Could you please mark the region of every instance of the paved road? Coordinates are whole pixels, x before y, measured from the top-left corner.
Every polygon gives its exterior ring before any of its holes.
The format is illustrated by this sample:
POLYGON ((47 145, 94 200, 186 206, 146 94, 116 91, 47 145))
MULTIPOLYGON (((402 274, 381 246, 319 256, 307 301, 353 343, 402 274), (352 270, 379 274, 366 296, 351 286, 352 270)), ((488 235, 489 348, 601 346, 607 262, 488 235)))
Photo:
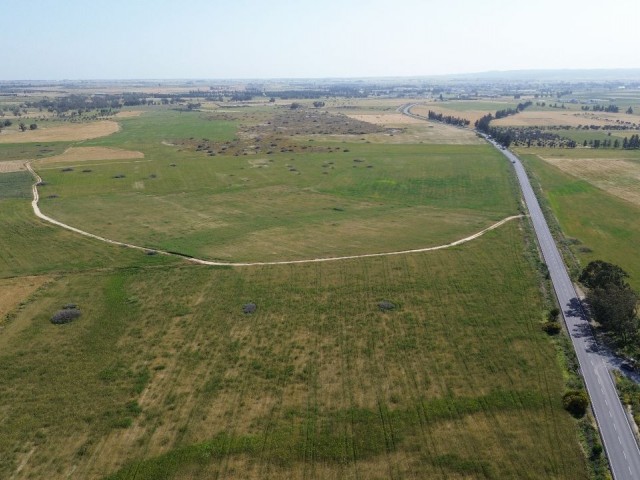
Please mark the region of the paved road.
MULTIPOLYGON (((559 303, 562 307, 562 313, 579 362, 582 375, 588 392, 611 468, 615 480, 640 480, 640 451, 634 436, 630 421, 618 397, 610 372, 610 368, 618 368, 621 362, 605 349, 598 347, 578 296, 544 217, 525 170, 517 156, 492 141, 488 140, 507 157, 514 166, 523 194, 559 303)), ((404 104, 397 110, 414 118, 425 119, 425 117, 413 114, 409 111, 414 104, 404 104)))

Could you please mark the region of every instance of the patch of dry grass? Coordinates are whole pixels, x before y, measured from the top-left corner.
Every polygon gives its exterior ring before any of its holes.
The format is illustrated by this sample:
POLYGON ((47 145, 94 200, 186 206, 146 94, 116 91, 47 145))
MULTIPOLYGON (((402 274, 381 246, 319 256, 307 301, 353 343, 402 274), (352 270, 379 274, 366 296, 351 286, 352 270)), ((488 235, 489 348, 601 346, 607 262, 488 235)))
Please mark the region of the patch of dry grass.
MULTIPOLYGON (((0 348, 5 348, 10 339, 26 325, 22 321, 15 322, 7 316, 40 287, 48 281, 50 277, 42 276, 31 276, 6 279, 0 279, 0 348)), ((22 320, 27 320, 22 316, 17 317, 22 320)))
POLYGON ((618 114, 599 112, 586 112, 557 109, 546 111, 531 111, 527 110, 501 119, 492 121, 492 126, 538 126, 542 127, 546 126, 561 125, 576 127, 580 125, 596 125, 603 126, 620 124, 617 121, 635 123, 639 122, 637 116, 622 114, 618 114))
POLYGON ((41 164, 60 163, 64 163, 84 161, 115 160, 137 159, 144 158, 144 153, 137 151, 133 151, 116 148, 102 147, 71 147, 61 154, 52 157, 44 158, 37 162, 41 164))
POLYGON ((82 124, 69 124, 44 128, 39 128, 36 130, 28 130, 23 132, 15 131, 7 131, 0 133, 0 144, 7 143, 20 143, 41 142, 64 141, 78 141, 107 136, 117 132, 121 128, 117 122, 106 120, 82 124))
POLYGON ((400 113, 386 113, 374 112, 376 113, 360 114, 349 114, 346 116, 357 120, 374 124, 391 127, 401 125, 419 124, 423 121, 400 113))
POLYGON ((543 160, 572 175, 587 181, 600 188, 624 200, 640 206, 640 163, 620 158, 583 158, 549 157, 540 156, 543 160))
POLYGON ((24 160, 10 160, 8 161, 4 161, 0 162, 0 173, 8 173, 21 171, 25 171, 26 169, 24 160))

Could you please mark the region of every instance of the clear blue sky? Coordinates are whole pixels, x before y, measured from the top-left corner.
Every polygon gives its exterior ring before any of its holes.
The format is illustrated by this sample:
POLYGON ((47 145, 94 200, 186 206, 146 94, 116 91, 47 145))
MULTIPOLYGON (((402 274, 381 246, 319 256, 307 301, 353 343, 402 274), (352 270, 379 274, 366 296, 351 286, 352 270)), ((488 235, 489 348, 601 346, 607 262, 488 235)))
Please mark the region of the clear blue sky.
POLYGON ((640 68, 639 0, 383 0, 181 0, 0 0, 0 80, 25 79, 269 78, 409 76, 475 72, 491 70, 578 68, 640 68))

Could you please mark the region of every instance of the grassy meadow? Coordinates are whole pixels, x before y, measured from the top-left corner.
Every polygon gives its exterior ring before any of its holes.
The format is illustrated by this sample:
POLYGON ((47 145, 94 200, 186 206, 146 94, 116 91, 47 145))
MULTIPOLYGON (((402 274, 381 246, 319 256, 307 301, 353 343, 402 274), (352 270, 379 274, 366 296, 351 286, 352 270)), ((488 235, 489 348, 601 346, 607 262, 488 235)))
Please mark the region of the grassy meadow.
MULTIPOLYGON (((0 173, 0 285, 16 292, 11 301, 0 299, 0 478, 174 479, 203 478, 482 478, 581 479, 590 475, 575 420, 561 407, 565 382, 556 347, 539 327, 547 310, 529 230, 519 221, 510 222, 474 241, 449 249, 426 253, 312 264, 215 268, 101 243, 37 220, 30 207, 31 179, 27 172, 0 173), (50 317, 68 303, 78 304, 82 316, 67 325, 52 325, 50 317), (243 314, 243 305, 254 301, 256 313, 243 314), (394 310, 381 311, 380 301, 393 302, 394 310)), ((313 116, 297 132, 284 133, 288 115, 270 105, 220 111, 209 105, 202 113, 149 108, 142 115, 119 118, 120 131, 105 137, 56 145, 0 145, 0 159, 15 159, 9 148, 30 159, 47 184, 40 188, 42 212, 82 229, 121 240, 209 258, 262 261, 400 250, 449 243, 519 211, 518 193, 509 163, 487 145, 429 144, 426 137, 401 136, 356 122, 344 127, 345 118, 313 116), (137 158, 44 160, 36 154, 58 155, 69 146, 120 149, 142 153, 137 158), (367 135, 388 136, 389 143, 367 143, 367 135), (327 133, 315 133, 316 120, 327 133)), ((388 112, 389 105, 382 101, 373 111, 388 112)))
MULTIPOLYGON (((217 122, 198 112, 151 113, 122 120, 122 130, 116 134, 81 144, 86 147, 114 147, 144 153, 144 159, 85 162, 80 160, 66 164, 39 162, 35 166, 48 185, 41 188, 41 209, 58 220, 113 239, 210 259, 235 261, 286 260, 410 249, 441 244, 472 234, 517 211, 515 189, 508 167, 496 152, 486 145, 371 144, 344 135, 341 142, 323 140, 322 136, 307 139, 296 151, 278 151, 248 155, 210 154, 190 147, 192 142, 219 142, 209 149, 221 151, 220 143, 240 136, 231 120, 217 122)), ((235 125, 263 120, 264 113, 243 113, 235 125)))
POLYGON ((12 399, 2 406, 4 434, 0 443, 6 474, 28 457, 23 476, 62 478, 72 471, 81 478, 96 478, 113 471, 113 478, 358 478, 584 478, 585 468, 572 418, 560 406, 564 382, 556 362, 556 350, 539 327, 542 305, 532 260, 524 251, 521 228, 515 222, 462 247, 436 253, 311 265, 225 269, 187 266, 67 275, 49 284, 18 313, 14 322, 22 327, 1 352, 3 397, 12 399), (47 321, 51 312, 66 302, 77 302, 83 310, 83 319, 58 328, 47 321), (383 313, 376 305, 383 299, 396 303, 397 309, 383 313), (242 314, 242 304, 252 301, 259 307, 253 315, 242 314))
POLYGON ((618 157, 623 158, 632 163, 640 162, 640 155, 628 152, 569 150, 559 151, 540 150, 534 154, 524 154, 520 156, 541 186, 545 196, 565 235, 576 240, 572 241, 570 247, 583 266, 590 261, 600 259, 619 265, 630 274, 630 283, 635 289, 640 288, 640 259, 636 253, 637 240, 640 236, 640 224, 633 219, 640 218, 640 207, 637 202, 630 201, 631 197, 618 189, 633 179, 629 176, 608 177, 609 182, 603 186, 603 175, 594 169, 589 171, 581 170, 572 175, 544 161, 539 157, 563 155, 578 162, 583 157, 593 158, 603 163, 601 172, 606 170, 607 164, 618 157), (629 160, 629 156, 637 158, 629 160))

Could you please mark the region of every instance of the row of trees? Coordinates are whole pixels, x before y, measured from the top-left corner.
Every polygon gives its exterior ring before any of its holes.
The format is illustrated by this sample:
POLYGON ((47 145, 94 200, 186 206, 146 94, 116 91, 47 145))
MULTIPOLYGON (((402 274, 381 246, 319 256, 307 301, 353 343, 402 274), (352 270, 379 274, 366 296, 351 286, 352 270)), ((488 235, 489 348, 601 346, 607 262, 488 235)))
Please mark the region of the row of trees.
POLYGON ((613 104, 608 104, 610 105, 591 105, 593 106, 586 105, 581 107, 582 111, 587 111, 591 110, 595 112, 595 111, 612 113, 619 113, 619 108, 618 106, 613 104))
POLYGON ((526 102, 518 104, 515 109, 513 108, 509 108, 496 111, 495 116, 496 119, 504 118, 505 117, 516 114, 522 111, 533 104, 530 100, 526 102))
POLYGON ((470 120, 461 117, 457 117, 449 115, 444 115, 441 113, 437 113, 433 111, 429 110, 428 113, 428 118, 431 120, 453 125, 466 127, 470 124, 470 120))
POLYGON ((622 346, 626 346, 636 340, 638 335, 639 321, 637 314, 637 308, 639 296, 627 283, 628 274, 621 267, 599 260, 589 262, 582 272, 578 280, 588 289, 587 299, 593 318, 600 324, 602 329, 613 334, 622 346))

